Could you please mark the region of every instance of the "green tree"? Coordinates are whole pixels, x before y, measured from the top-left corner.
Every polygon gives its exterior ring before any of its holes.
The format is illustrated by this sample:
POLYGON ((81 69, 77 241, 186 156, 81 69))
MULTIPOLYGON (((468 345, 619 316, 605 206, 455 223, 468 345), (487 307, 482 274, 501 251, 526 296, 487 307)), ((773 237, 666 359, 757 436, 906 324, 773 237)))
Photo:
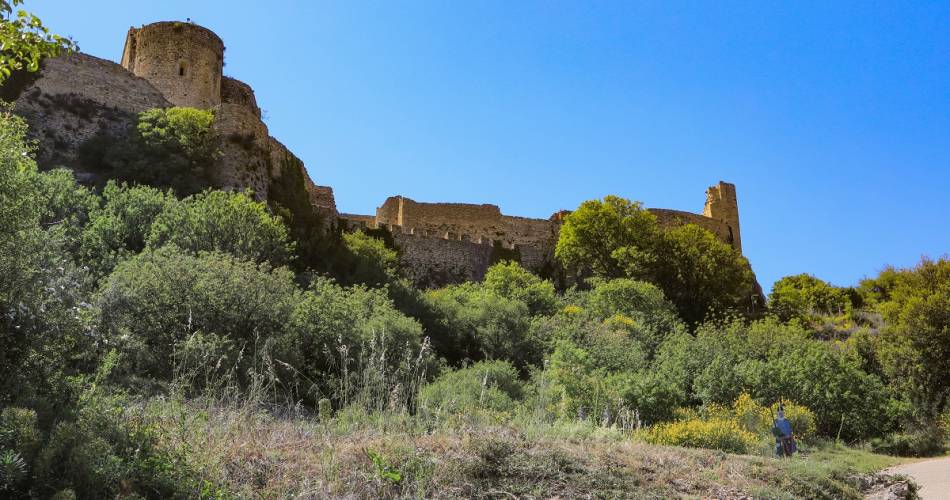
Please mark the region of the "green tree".
POLYGON ((148 250, 120 263, 102 285, 94 300, 95 322, 104 344, 118 348, 127 361, 121 366, 127 375, 135 374, 169 381, 178 371, 197 367, 214 371, 213 375, 226 375, 231 370, 245 382, 253 363, 261 361, 254 354, 269 352, 285 330, 286 321, 301 298, 290 271, 285 268, 274 269, 266 263, 258 264, 220 253, 187 254, 172 245, 155 250, 148 250))
POLYGON ((164 192, 158 189, 146 186, 132 186, 109 181, 102 192, 101 203, 90 211, 88 224, 84 227, 80 237, 79 260, 92 271, 94 276, 101 277, 110 274, 117 263, 144 250, 154 221, 164 211, 179 203, 170 191, 164 192))
POLYGON ((850 312, 852 306, 850 298, 846 291, 808 274, 800 274, 781 278, 775 283, 769 297, 768 309, 784 321, 796 318, 803 320, 813 319, 816 315, 836 315, 850 312))
POLYGON ((555 252, 566 268, 578 270, 588 269, 601 278, 630 278, 655 283, 676 307, 682 318, 691 324, 699 324, 708 314, 735 311, 746 313, 762 305, 754 276, 747 260, 730 246, 699 226, 689 224, 661 230, 654 216, 642 208, 641 204, 613 196, 603 199, 584 202, 579 209, 565 217, 555 252))
POLYGON ((568 269, 579 270, 590 269, 598 276, 608 278, 631 277, 648 277, 655 258, 654 247, 659 237, 659 229, 655 216, 643 208, 641 203, 631 201, 615 196, 608 196, 601 200, 584 201, 579 208, 565 217, 556 247, 555 254, 568 269))
POLYGON ((877 351, 885 372, 898 390, 907 395, 916 408, 919 420, 931 420, 950 407, 950 379, 946 376, 950 371, 950 259, 943 258, 938 260, 923 259, 915 268, 902 270, 885 269, 877 279, 861 284, 864 290, 875 290, 878 311, 884 316, 885 326, 877 342, 877 351))
POLYGON ((73 264, 66 251, 70 224, 58 218, 71 219, 86 194, 76 194, 75 185, 64 184, 62 173, 42 174, 37 171, 32 149, 26 139, 27 128, 23 119, 13 114, 7 106, 0 109, 0 404, 19 400, 35 403, 41 399, 52 405, 58 404, 54 394, 69 375, 73 376, 89 343, 82 338, 84 332, 80 319, 89 284, 84 273, 73 264))
POLYGON ((246 193, 234 193, 212 190, 208 190, 175 203, 167 204, 163 210, 154 220, 146 244, 154 249, 169 244, 189 252, 214 251, 226 252, 241 258, 258 262, 268 262, 276 266, 287 264, 293 256, 293 245, 289 240, 287 230, 280 218, 271 214, 265 204, 254 200, 246 193))
MULTIPOLYGON (((689 224, 672 228, 665 231, 659 247, 658 255, 663 255, 662 259, 656 261, 653 281, 662 289, 669 300, 675 304, 682 318, 692 325, 700 322, 711 313, 724 313, 732 311, 750 313, 763 306, 755 278, 747 259, 710 232, 696 225, 689 224)), ((634 268, 639 268, 640 264, 633 264, 634 268)))
POLYGON ((556 306, 556 298, 554 286, 549 282, 524 269, 520 264, 512 261, 504 261, 491 266, 487 271, 483 281, 484 287, 494 293, 503 297, 525 303, 532 315, 545 315, 553 313, 556 306))
POLYGON ((22 4, 24 0, 0 0, 0 85, 15 71, 25 70, 31 72, 37 71, 42 58, 58 56, 65 51, 77 49, 76 45, 72 40, 49 32, 38 17, 22 9, 13 10, 22 4))

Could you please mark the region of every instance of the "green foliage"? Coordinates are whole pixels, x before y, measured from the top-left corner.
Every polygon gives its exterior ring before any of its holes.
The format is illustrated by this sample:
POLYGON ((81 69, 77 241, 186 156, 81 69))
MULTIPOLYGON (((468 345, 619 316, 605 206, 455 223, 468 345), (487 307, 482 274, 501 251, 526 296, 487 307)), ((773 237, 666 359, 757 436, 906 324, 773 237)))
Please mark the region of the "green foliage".
POLYGON ((379 453, 369 449, 363 450, 374 466, 376 475, 381 479, 391 483, 398 484, 402 481, 403 477, 402 473, 397 468, 390 464, 388 460, 379 453))
POLYGON ((861 369, 862 360, 853 350, 845 349, 846 344, 813 340, 809 332, 800 326, 783 324, 773 318, 749 323, 735 321, 724 324, 710 323, 699 327, 695 339, 673 338, 660 349, 661 367, 681 385, 690 388, 693 397, 705 403, 731 403, 744 391, 759 400, 776 401, 790 399, 815 411, 818 434, 834 438, 840 430, 842 439, 852 439, 869 437, 888 431, 894 424, 890 410, 892 404, 881 380, 861 369))
POLYGON ((305 177, 306 170, 302 161, 291 154, 283 154, 276 165, 270 165, 271 172, 278 171, 279 175, 270 177, 267 195, 267 202, 276 214, 282 218, 296 247, 295 267, 298 271, 313 270, 324 272, 334 272, 333 264, 336 264, 341 253, 345 255, 346 251, 335 229, 329 221, 325 220, 325 215, 315 210, 311 202, 305 177))
POLYGON ((746 258, 708 231, 691 224, 665 230, 657 255, 664 256, 658 262, 654 281, 677 307, 683 320, 694 324, 708 317, 710 313, 723 313, 731 311, 750 313, 762 305, 756 287, 755 277, 746 258))
POLYGON ((288 322, 288 332, 278 346, 277 357, 292 369, 292 374, 299 376, 302 395, 314 400, 329 396, 340 402, 350 397, 348 374, 353 373, 375 352, 383 362, 381 369, 389 370, 406 359, 399 354, 419 355, 423 338, 421 327, 417 322, 396 310, 384 290, 359 287, 344 288, 327 279, 316 279, 309 289, 297 298, 288 322))
POLYGON ((26 124, 4 107, 0 112, 0 277, 0 378, 0 403, 46 401, 53 405, 60 396, 55 393, 64 376, 82 367, 81 358, 89 348, 79 317, 84 306, 83 300, 89 284, 84 272, 73 264, 67 253, 67 242, 75 232, 86 196, 82 191, 61 181, 66 177, 60 172, 42 174, 37 172, 31 148, 26 141, 26 124), (63 217, 64 221, 55 224, 52 217, 63 217))
POLYGON ((485 359, 503 359, 509 361, 525 373, 530 365, 536 365, 540 362, 542 345, 530 336, 531 317, 527 305, 523 302, 503 297, 477 284, 467 283, 428 292, 428 298, 441 315, 442 331, 446 337, 441 340, 443 345, 454 346, 452 356, 456 359, 480 360, 485 359))
POLYGON ((70 383, 79 396, 74 409, 74 418, 58 422, 52 429, 48 440, 36 460, 35 471, 35 491, 48 495, 55 491, 70 490, 79 498, 102 498, 122 495, 165 498, 187 496, 191 486, 197 482, 197 475, 183 457, 159 446, 155 429, 140 418, 136 418, 133 402, 127 395, 107 389, 104 383, 118 360, 113 354, 106 357, 102 366, 95 376, 78 377, 70 383))
POLYGON ((419 395, 420 407, 430 414, 454 414, 473 413, 481 411, 500 412, 513 412, 517 403, 524 397, 522 385, 518 378, 518 372, 510 363, 503 361, 482 361, 461 369, 444 373, 439 378, 423 387, 419 395))
POLYGON ((545 281, 521 267, 518 263, 510 261, 504 261, 490 267, 487 271, 483 281, 484 288, 504 298, 525 303, 531 315, 548 315, 554 312, 556 305, 555 288, 549 281, 545 281))
POLYGON ((596 277, 609 279, 625 277, 650 282, 658 286, 676 307, 681 317, 691 324, 697 324, 710 315, 730 312, 751 313, 761 305, 754 276, 747 260, 730 246, 699 226, 689 224, 661 230, 654 216, 642 208, 642 204, 610 195, 603 200, 585 201, 578 210, 568 215, 562 227, 555 254, 568 269, 592 271, 596 277))
POLYGON ((886 325, 876 344, 876 351, 885 373, 897 389, 907 396, 914 405, 917 419, 925 423, 950 407, 950 379, 946 375, 950 370, 950 259, 930 260, 925 258, 913 269, 902 270, 886 269, 878 278, 862 283, 862 290, 870 295, 869 300, 884 317, 886 325))
POLYGON ((241 382, 246 377, 255 352, 266 352, 282 332, 286 321, 301 298, 290 272, 284 268, 272 269, 267 263, 257 264, 219 253, 186 254, 172 245, 155 250, 150 249, 119 264, 103 284, 95 298, 95 322, 104 342, 119 349, 127 359, 122 368, 128 373, 170 381, 176 369, 191 368, 196 364, 217 370, 219 375, 235 370, 241 382), (185 355, 195 353, 186 348, 188 341, 208 340, 214 348, 196 360, 185 355))
POLYGON ((941 455, 946 451, 944 436, 940 429, 935 427, 930 427, 919 429, 912 429, 908 431, 891 433, 883 437, 871 440, 870 444, 873 452, 908 457, 927 457, 941 455))
POLYGON ((810 320, 819 315, 835 315, 850 314, 852 305, 848 292, 843 289, 835 287, 826 282, 807 274, 800 274, 784 277, 776 282, 769 297, 768 310, 778 316, 781 320, 786 321, 797 318, 806 321, 810 320))
POLYGON ((341 282, 345 284, 364 284, 376 287, 382 286, 398 279, 398 270, 399 262, 397 252, 386 246, 383 240, 360 231, 342 234, 344 247, 347 251, 347 258, 338 263, 336 274, 341 282))
POLYGON ((615 279, 615 280, 596 282, 586 304, 593 317, 625 328, 633 338, 641 342, 651 355, 662 340, 672 332, 680 330, 683 326, 673 305, 667 300, 660 289, 649 283, 627 279, 615 279))
POLYGON ((753 433, 743 429, 736 420, 712 420, 690 419, 685 420, 659 424, 648 428, 638 434, 641 438, 650 443, 654 444, 714 449, 732 453, 744 454, 753 451, 762 441, 753 433))
POLYGON ((95 277, 101 277, 110 273, 117 263, 144 250, 155 219, 166 210, 178 203, 172 193, 146 186, 132 186, 109 181, 102 192, 101 203, 90 211, 88 224, 82 230, 79 254, 79 261, 90 269, 95 277))
POLYGON ((48 57, 55 57, 66 51, 78 49, 73 41, 50 32, 38 17, 22 9, 17 9, 14 16, 14 8, 22 4, 23 0, 0 0, 0 60, 0 85, 15 71, 24 70, 35 73, 39 68, 41 60, 48 57))
POLYGON ((178 203, 169 203, 153 221, 146 243, 149 247, 158 248, 164 245, 174 245, 182 250, 195 253, 206 251, 226 252, 243 259, 260 263, 267 262, 276 266, 287 264, 293 253, 293 246, 289 240, 287 230, 280 218, 270 214, 266 205, 255 201, 246 193, 231 193, 222 191, 208 190, 187 198, 178 203))
POLYGON ((83 158, 87 168, 103 170, 120 180, 173 189, 179 196, 197 193, 211 185, 210 169, 216 158, 217 150, 211 127, 214 118, 213 111, 181 107, 147 109, 138 115, 136 126, 124 140, 112 141, 96 153, 96 148, 85 147, 83 158))
POLYGON ((608 278, 632 277, 641 278, 649 276, 649 270, 655 257, 653 246, 660 235, 655 216, 643 208, 641 203, 631 201, 615 196, 606 196, 603 201, 591 200, 583 202, 578 209, 567 215, 561 228, 555 254, 568 269, 581 270, 589 267, 597 276, 608 278))

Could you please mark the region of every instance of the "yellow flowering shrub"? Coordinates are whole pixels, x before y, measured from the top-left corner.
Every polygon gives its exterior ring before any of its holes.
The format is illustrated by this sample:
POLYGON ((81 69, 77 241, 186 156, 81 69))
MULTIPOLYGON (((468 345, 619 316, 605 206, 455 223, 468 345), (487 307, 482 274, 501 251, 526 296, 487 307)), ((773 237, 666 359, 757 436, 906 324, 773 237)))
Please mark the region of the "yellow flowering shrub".
POLYGON ((690 419, 654 425, 651 427, 640 431, 641 438, 647 442, 654 444, 716 449, 727 452, 740 454, 752 452, 760 442, 760 438, 753 433, 742 428, 736 420, 730 419, 714 419, 710 420, 690 419))

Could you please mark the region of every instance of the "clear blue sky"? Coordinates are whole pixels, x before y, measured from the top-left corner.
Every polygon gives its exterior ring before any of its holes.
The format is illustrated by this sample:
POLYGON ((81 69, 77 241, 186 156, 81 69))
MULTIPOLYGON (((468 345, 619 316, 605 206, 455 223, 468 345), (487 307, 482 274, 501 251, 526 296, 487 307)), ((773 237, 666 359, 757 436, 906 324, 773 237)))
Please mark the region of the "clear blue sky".
POLYGON ((495 203, 509 214, 545 218, 558 209, 574 209, 582 200, 614 194, 643 201, 647 206, 702 211, 705 188, 721 179, 737 184, 744 249, 766 290, 782 275, 807 272, 840 285, 849 285, 889 264, 909 267, 923 255, 938 257, 950 252, 950 2, 577 2, 443 1, 421 2, 161 1, 28 0, 27 6, 55 30, 74 36, 84 52, 118 61, 127 28, 154 21, 191 19, 216 31, 227 44, 225 73, 252 84, 273 134, 305 161, 315 183, 333 186, 340 211, 369 214, 389 195, 400 194, 422 201, 495 203))

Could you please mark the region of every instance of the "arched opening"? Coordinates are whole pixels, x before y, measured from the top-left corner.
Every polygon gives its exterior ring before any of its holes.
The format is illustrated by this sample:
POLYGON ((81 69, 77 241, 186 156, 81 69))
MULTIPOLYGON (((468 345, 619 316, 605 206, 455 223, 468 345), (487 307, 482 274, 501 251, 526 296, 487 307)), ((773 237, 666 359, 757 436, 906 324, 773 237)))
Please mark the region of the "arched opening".
POLYGON ((184 61, 180 61, 178 70, 178 74, 181 78, 182 77, 186 76, 187 72, 187 67, 185 62, 184 61))

